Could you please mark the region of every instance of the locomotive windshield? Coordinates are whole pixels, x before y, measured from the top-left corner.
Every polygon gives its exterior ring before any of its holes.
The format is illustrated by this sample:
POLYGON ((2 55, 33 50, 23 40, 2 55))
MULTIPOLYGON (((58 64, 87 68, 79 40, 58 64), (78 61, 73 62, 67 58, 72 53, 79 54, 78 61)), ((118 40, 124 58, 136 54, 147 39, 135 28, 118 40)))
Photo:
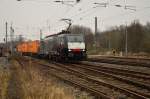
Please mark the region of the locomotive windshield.
POLYGON ((68 43, 69 42, 84 42, 83 36, 81 35, 71 35, 67 36, 68 43))

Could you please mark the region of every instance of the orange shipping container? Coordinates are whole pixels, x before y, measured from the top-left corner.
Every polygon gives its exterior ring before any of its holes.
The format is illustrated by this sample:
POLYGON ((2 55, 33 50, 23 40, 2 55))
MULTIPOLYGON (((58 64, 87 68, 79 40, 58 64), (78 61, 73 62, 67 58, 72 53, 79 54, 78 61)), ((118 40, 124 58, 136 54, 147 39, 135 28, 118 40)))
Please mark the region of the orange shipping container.
POLYGON ((37 40, 35 41, 28 42, 28 48, 27 52, 36 54, 37 52, 38 54, 39 48, 39 41, 37 40))
POLYGON ((18 53, 19 52, 26 53, 30 53, 37 54, 39 50, 39 44, 41 43, 37 40, 35 41, 24 42, 18 45, 17 48, 18 53))
POLYGON ((27 43, 25 42, 20 44, 17 46, 17 51, 20 52, 24 53, 27 52, 27 43))
POLYGON ((23 43, 21 48, 23 53, 27 53, 28 45, 26 41, 25 43, 23 43))

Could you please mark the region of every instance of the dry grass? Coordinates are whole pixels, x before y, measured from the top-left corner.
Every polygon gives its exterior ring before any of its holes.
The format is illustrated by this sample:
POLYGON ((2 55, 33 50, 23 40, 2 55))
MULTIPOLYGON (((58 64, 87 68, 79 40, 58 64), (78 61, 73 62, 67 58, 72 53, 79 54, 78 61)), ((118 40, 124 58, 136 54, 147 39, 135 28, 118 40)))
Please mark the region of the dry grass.
MULTIPOLYGON (((21 86, 23 90, 21 91, 24 92, 24 99, 75 99, 73 94, 72 93, 67 91, 65 88, 61 87, 54 82, 53 80, 49 79, 48 79, 42 75, 40 73, 37 69, 32 67, 29 67, 22 70, 21 67, 19 71, 20 80, 22 85, 21 86)), ((16 62, 15 65, 18 65, 16 62)))
MULTIPOLYGON (((34 67, 30 65, 25 67, 21 67, 16 61, 11 61, 12 63, 12 65, 9 71, 9 69, 1 69, 0 67, 0 99, 6 99, 8 98, 8 94, 10 90, 9 89, 8 85, 13 83, 10 83, 12 75, 14 73, 17 75, 12 77, 17 77, 16 81, 17 85, 19 85, 20 88, 19 88, 16 86, 10 88, 16 88, 12 91, 16 91, 17 95, 21 97, 21 99, 92 99, 90 98, 89 98, 87 93, 82 92, 82 93, 77 89, 72 88, 74 87, 69 87, 61 82, 57 79, 53 77, 49 78, 44 76, 39 69, 34 67), (21 92, 21 96, 20 94, 21 92), (16 72, 13 72, 14 71, 16 72)), ((9 95, 11 95, 10 93, 9 95)))
POLYGON ((5 99, 7 94, 7 88, 9 83, 10 73, 8 70, 3 70, 5 69, 0 68, 0 99, 5 99))

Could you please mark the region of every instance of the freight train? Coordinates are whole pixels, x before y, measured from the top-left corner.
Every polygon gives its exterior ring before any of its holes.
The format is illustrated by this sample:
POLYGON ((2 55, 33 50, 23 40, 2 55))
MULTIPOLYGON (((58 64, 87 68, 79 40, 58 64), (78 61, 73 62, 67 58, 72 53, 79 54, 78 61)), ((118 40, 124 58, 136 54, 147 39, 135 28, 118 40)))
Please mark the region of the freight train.
POLYGON ((35 40, 37 41, 26 42, 19 44, 17 47, 18 52, 22 53, 24 55, 32 55, 40 57, 46 57, 51 60, 61 61, 70 60, 82 60, 86 59, 87 56, 86 51, 86 45, 84 39, 84 35, 82 34, 71 34, 71 33, 67 31, 63 31, 57 34, 46 36, 43 40, 39 41, 35 40))

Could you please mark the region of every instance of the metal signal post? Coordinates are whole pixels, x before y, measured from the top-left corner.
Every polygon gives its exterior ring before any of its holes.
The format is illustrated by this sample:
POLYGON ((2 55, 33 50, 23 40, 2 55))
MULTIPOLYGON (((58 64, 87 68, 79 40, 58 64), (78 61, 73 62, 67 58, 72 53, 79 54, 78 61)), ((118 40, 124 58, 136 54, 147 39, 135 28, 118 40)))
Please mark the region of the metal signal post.
POLYGON ((7 50, 7 35, 8 37, 7 31, 8 27, 8 23, 6 21, 6 37, 5 38, 6 48, 7 50))
POLYGON ((95 47, 97 50, 97 17, 95 17, 95 47))
POLYGON ((42 41, 42 30, 40 28, 40 41, 42 41))
POLYGON ((127 28, 127 24, 126 22, 125 31, 125 56, 129 55, 128 54, 128 37, 127 28))

